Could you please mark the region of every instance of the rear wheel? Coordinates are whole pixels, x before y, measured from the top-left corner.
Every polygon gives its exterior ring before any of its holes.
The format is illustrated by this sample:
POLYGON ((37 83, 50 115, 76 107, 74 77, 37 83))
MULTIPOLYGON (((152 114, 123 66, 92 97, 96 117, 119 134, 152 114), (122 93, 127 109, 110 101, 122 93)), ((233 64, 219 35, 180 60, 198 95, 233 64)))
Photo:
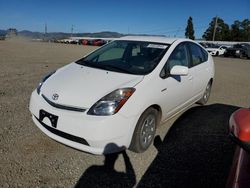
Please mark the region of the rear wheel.
POLYGON ((158 112, 156 109, 152 108, 148 108, 141 116, 138 121, 135 129, 129 149, 135 152, 140 153, 141 153, 148 149, 148 148, 151 144, 153 141, 155 135, 156 129, 158 122, 158 112))
POLYGON ((244 54, 241 52, 239 56, 240 59, 243 59, 244 58, 244 54))
POLYGON ((212 84, 211 80, 207 85, 204 93, 202 97, 198 102, 199 104, 204 105, 207 103, 210 96, 212 84))

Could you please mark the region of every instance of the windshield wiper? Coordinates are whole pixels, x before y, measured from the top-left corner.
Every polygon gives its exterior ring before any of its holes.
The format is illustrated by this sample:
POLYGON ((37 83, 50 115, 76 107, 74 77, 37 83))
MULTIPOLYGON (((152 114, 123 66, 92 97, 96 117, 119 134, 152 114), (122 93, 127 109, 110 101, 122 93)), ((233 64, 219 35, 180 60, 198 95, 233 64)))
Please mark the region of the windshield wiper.
POLYGON ((77 64, 89 66, 91 63, 90 61, 82 59, 79 60, 75 62, 77 63, 77 64))
POLYGON ((104 65, 103 64, 100 68, 102 67, 107 70, 113 71, 117 70, 116 71, 123 73, 134 74, 134 73, 126 69, 112 65, 108 64, 104 65))
POLYGON ((112 65, 108 64, 95 63, 95 62, 90 61, 82 59, 80 60, 79 60, 75 63, 82 65, 94 68, 97 68, 105 70, 114 71, 122 72, 123 73, 134 74, 134 73, 126 69, 112 65))

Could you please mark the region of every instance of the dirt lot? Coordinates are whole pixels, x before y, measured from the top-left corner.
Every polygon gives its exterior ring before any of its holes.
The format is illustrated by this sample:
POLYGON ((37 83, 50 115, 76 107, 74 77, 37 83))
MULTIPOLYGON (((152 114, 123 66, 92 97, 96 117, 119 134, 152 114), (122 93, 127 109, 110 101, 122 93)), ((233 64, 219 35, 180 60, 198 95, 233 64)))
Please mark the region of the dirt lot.
MULTIPOLYGON (((159 128, 157 132, 163 141, 160 149, 153 146, 143 154, 136 154, 126 150, 128 158, 125 157, 131 165, 132 170, 125 178, 122 176, 114 176, 101 168, 104 160, 104 156, 96 156, 75 150, 58 143, 50 139, 39 130, 33 123, 28 109, 29 99, 30 95, 43 75, 81 57, 95 48, 93 47, 48 43, 30 42, 19 40, 0 41, 0 187, 65 187, 84 186, 86 177, 89 179, 106 173, 106 177, 102 181, 107 182, 116 177, 120 180, 119 185, 125 187, 129 187, 138 184, 143 186, 162 185, 163 182, 161 174, 168 174, 169 181, 164 184, 169 187, 176 187, 181 186, 177 182, 182 182, 182 186, 189 182, 188 173, 193 167, 182 169, 173 173, 171 170, 167 172, 166 166, 161 166, 161 164, 172 166, 169 163, 183 166, 191 161, 202 161, 207 164, 215 156, 221 156, 215 163, 215 170, 206 171, 210 176, 200 173, 204 176, 222 178, 223 180, 217 179, 220 186, 225 182, 233 155, 233 148, 230 147, 230 142, 226 137, 227 122, 230 113, 239 107, 250 107, 250 60, 245 60, 226 58, 214 58, 216 69, 216 76, 210 100, 208 105, 204 107, 194 107, 182 116, 174 119, 159 128), (194 125, 198 124, 223 126, 223 131, 207 133, 213 139, 215 135, 219 143, 209 143, 211 147, 207 153, 211 153, 212 150, 218 152, 208 155, 212 158, 198 158, 194 160, 183 162, 183 158, 191 158, 190 154, 196 145, 185 153, 173 153, 169 156, 164 155, 179 141, 174 139, 173 130, 171 134, 167 133, 169 128, 172 124, 178 127, 183 124, 194 125), (156 181, 147 182, 148 178, 156 179, 156 181), (227 161, 221 167, 222 161, 227 161), (177 158, 181 161, 172 161, 177 158), (169 146, 172 141, 175 144, 169 146), (228 159, 222 157, 227 155, 228 159), (219 148, 215 147, 220 143, 219 148), (164 160, 165 163, 158 162, 164 160), (171 178, 172 173, 175 177, 171 178), (169 161, 168 165, 165 160, 169 161), (155 168, 157 171, 154 175, 155 168)), ((119 155, 114 167, 116 172, 126 172, 127 163, 125 168, 124 155, 119 155)), ((200 132, 195 132, 195 128, 191 136, 195 133, 195 138, 204 136, 204 129, 200 132)), ((200 169, 197 167, 196 179, 194 185, 205 182, 197 177, 200 169)), ((195 140, 200 143, 206 139, 206 135, 203 140, 195 140)), ((174 128, 175 133, 182 129, 174 128)), ((201 153, 205 150, 200 149, 197 153, 201 153)), ((190 143, 194 143, 195 139, 190 143)), ((127 173, 119 173, 123 175, 127 173)))

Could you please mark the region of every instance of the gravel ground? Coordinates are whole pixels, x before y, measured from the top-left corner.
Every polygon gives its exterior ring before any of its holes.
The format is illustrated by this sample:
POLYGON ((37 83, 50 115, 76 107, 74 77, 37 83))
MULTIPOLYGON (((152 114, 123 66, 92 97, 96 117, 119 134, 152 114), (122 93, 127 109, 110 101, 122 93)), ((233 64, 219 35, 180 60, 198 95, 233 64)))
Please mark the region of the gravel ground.
MULTIPOLYGON (((102 186, 109 186, 105 182, 117 184, 117 182, 111 181, 117 178, 119 186, 126 187, 131 187, 137 185, 163 185, 171 187, 187 187, 186 179, 181 176, 189 174, 187 169, 181 169, 174 173, 175 178, 169 178, 169 181, 163 182, 161 174, 165 173, 167 170, 160 165, 167 165, 167 162, 161 163, 161 160, 169 160, 173 164, 184 166, 181 162, 171 161, 176 158, 180 161, 197 146, 195 143, 205 139, 188 140, 179 143, 183 145, 193 143, 193 147, 184 153, 173 152, 170 156, 162 159, 163 153, 167 153, 168 149, 162 149, 152 146, 144 154, 138 154, 128 151, 114 157, 110 160, 115 162, 113 171, 107 170, 104 165, 105 156, 96 156, 72 149, 56 142, 50 139, 37 128, 32 121, 28 108, 30 94, 35 88, 38 82, 44 74, 58 68, 83 56, 87 53, 95 49, 95 47, 34 42, 30 42, 20 39, 16 40, 0 41, 0 162, 0 187, 85 187, 87 181, 94 177, 101 177, 92 179, 95 183, 102 178, 102 186), (155 181, 151 182, 145 181, 149 178, 155 178, 155 181), (173 182, 182 182, 180 185, 173 182), (101 174, 106 174, 103 178, 101 174)), ((223 126, 224 131, 214 132, 209 132, 209 134, 214 135, 222 134, 223 139, 217 139, 219 143, 213 143, 213 147, 208 148, 217 148, 213 155, 223 156, 225 153, 229 157, 223 165, 218 165, 222 170, 216 170, 204 171, 211 175, 206 177, 215 178, 210 174, 217 174, 217 177, 222 177, 224 182, 230 168, 234 148, 230 146, 231 142, 225 138, 226 132, 227 120, 232 111, 240 107, 250 107, 250 76, 249 72, 250 68, 250 60, 245 60, 215 57, 216 76, 210 100, 208 105, 204 107, 193 107, 188 111, 191 115, 187 117, 186 113, 175 118, 158 128, 157 133, 163 141, 159 148, 171 148, 168 144, 174 142, 178 148, 178 139, 174 139, 173 133, 166 134, 171 126, 175 133, 183 124, 195 125, 199 122, 205 120, 205 125, 215 124, 219 126, 223 126), (221 142, 226 143, 218 149, 216 145, 221 142), (199 118, 195 119, 196 114, 200 114, 199 118)), ((177 137, 181 140, 191 135, 199 135, 200 139, 208 129, 202 128, 203 132, 193 130, 188 135, 180 134, 184 137, 177 137)), ((201 161, 209 164, 209 158, 198 159, 200 156, 194 155, 195 159, 189 160, 201 161)), ((217 161, 212 164, 220 164, 220 161, 224 161, 223 157, 216 157, 217 161)), ((193 174, 198 174, 200 168, 195 168, 197 171, 193 174)), ((204 181, 198 181, 193 187, 201 183, 204 181)), ((170 170, 167 177, 171 176, 170 170)), ((202 153, 203 149, 198 151, 202 153)), ((187 164, 190 161, 185 160, 187 164)))

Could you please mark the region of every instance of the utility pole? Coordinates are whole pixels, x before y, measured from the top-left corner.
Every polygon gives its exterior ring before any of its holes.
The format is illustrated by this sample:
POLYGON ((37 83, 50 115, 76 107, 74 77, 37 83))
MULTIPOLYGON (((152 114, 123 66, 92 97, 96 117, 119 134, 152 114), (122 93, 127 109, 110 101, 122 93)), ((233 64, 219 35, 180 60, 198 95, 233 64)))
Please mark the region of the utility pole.
POLYGON ((47 34, 47 23, 45 23, 44 34, 44 40, 46 40, 47 34))
POLYGON ((73 29, 74 29, 72 24, 71 29, 71 38, 73 35, 73 29))
POLYGON ((214 42, 215 38, 215 37, 217 26, 218 17, 216 16, 214 28, 213 35, 213 39, 212 39, 214 42))
POLYGON ((44 33, 46 36, 47 32, 47 23, 45 23, 45 33, 44 33))

